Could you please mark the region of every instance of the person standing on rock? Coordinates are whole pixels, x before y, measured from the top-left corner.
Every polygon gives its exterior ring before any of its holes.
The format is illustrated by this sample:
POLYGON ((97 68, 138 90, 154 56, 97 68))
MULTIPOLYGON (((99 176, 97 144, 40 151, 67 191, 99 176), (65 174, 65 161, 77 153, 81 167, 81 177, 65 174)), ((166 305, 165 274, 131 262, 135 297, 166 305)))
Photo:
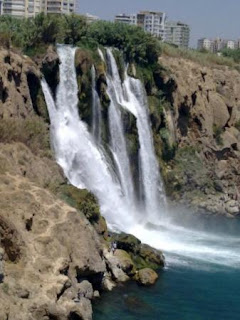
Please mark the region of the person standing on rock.
POLYGON ((117 242, 115 241, 113 242, 111 242, 110 251, 111 252, 113 253, 113 256, 117 248, 117 242))

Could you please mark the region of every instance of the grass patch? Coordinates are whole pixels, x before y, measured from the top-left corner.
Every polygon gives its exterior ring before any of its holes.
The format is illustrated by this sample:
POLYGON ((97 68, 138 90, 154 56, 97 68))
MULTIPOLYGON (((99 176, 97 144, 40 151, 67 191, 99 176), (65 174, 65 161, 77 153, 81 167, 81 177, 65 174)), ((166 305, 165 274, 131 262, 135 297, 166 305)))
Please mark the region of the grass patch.
POLYGON ((0 143, 7 143, 20 142, 24 144, 29 147, 34 154, 50 157, 51 153, 50 149, 50 145, 48 127, 46 123, 45 123, 43 119, 37 116, 33 116, 33 117, 25 119, 2 119, 0 122, 0 143))
POLYGON ((200 65, 205 66, 214 66, 212 65, 221 66, 228 66, 228 67, 237 69, 239 72, 240 65, 233 60, 233 59, 229 57, 219 56, 210 52, 202 52, 192 49, 187 49, 175 47, 175 46, 164 43, 161 42, 162 53, 167 56, 171 57, 182 58, 190 60, 200 64, 200 65))

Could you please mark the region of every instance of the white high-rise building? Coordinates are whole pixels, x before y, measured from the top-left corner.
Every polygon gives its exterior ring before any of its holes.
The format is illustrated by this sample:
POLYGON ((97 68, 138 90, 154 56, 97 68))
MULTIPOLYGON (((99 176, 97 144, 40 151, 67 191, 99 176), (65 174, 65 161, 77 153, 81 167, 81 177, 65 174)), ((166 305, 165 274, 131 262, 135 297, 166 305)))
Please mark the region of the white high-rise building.
POLYGON ((2 9, 2 15, 10 15, 16 17, 24 17, 26 18, 35 16, 41 12, 54 14, 70 14, 75 12, 75 0, 3 0, 2 9))
POLYGON ((199 39, 198 42, 198 50, 202 50, 213 51, 214 49, 214 41, 206 38, 201 38, 203 39, 199 39))
POLYGON ((143 28, 146 32, 150 33, 154 36, 164 39, 165 31, 166 14, 162 12, 146 11, 142 11, 136 14, 120 14, 115 16, 115 22, 119 22, 132 25, 137 25, 143 28))
POLYGON ((232 49, 232 50, 236 48, 236 42, 233 40, 227 40, 226 46, 228 49, 232 49))
POLYGON ((181 47, 188 48, 189 44, 190 36, 190 27, 186 23, 170 21, 166 23, 165 31, 165 35, 164 40, 168 43, 176 45, 179 47, 181 47))
POLYGON ((154 36, 155 36, 164 40, 165 34, 165 32, 166 14, 162 12, 146 11, 142 11, 137 14, 137 24, 143 27, 143 28, 146 32, 150 33, 154 36))

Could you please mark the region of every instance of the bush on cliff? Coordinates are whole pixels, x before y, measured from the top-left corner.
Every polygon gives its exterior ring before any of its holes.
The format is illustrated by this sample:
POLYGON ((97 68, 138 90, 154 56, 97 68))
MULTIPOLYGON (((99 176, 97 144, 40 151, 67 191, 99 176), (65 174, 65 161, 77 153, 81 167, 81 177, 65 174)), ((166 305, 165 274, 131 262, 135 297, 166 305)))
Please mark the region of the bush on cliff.
POLYGON ((29 51, 34 52, 34 48, 40 49, 43 45, 59 43, 84 45, 90 48, 97 48, 99 45, 115 47, 123 51, 125 58, 129 61, 134 61, 143 65, 156 63, 160 54, 160 45, 158 40, 146 33, 139 27, 103 21, 99 21, 91 24, 87 24, 86 20, 83 16, 77 15, 49 15, 39 14, 34 18, 21 20, 6 16, 0 17, 0 34, 4 34, 14 46, 22 48, 25 53, 29 51))

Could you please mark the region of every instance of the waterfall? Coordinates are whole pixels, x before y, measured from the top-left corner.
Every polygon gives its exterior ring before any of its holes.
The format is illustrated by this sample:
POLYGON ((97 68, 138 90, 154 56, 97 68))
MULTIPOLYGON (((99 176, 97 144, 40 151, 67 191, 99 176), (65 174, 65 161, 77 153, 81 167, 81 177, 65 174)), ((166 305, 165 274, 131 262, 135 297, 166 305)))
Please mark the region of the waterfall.
MULTIPOLYGON (((185 225, 184 221, 186 216, 185 209, 181 216, 179 211, 174 217, 173 213, 169 222, 161 218, 161 209, 165 204, 165 196, 154 148, 148 112, 147 97, 141 82, 128 76, 125 69, 125 81, 121 82, 116 66, 116 62, 110 50, 107 53, 107 59, 108 69, 107 73, 108 93, 111 98, 111 104, 109 108, 109 129, 111 137, 111 149, 116 170, 112 170, 112 165, 105 154, 104 147, 100 140, 100 147, 93 131, 89 133, 87 125, 79 118, 79 111, 78 90, 74 60, 75 56, 75 49, 68 46, 58 46, 58 54, 61 62, 60 67, 60 79, 55 102, 46 80, 42 80, 42 87, 49 113, 51 124, 51 141, 58 164, 62 167, 66 176, 70 183, 79 188, 85 188, 95 194, 99 201, 101 212, 111 227, 125 232, 132 233, 143 241, 153 246, 164 250, 169 255, 168 260, 175 264, 184 263, 193 266, 193 260, 222 265, 239 266, 239 250, 235 249, 238 244, 238 237, 230 236, 215 235, 193 229, 199 225, 197 220, 185 225), (143 200, 143 207, 139 209, 134 193, 132 179, 121 116, 122 108, 132 113, 136 118, 140 148, 139 153, 139 174, 140 188, 143 200), (114 171, 119 175, 118 179, 114 176, 114 171), (149 221, 154 223, 146 225, 149 221)), ((95 112, 96 118, 93 122, 99 123, 100 119, 95 112)))
POLYGON ((140 80, 134 79, 130 77, 126 74, 124 85, 128 99, 128 103, 135 106, 136 112, 137 124, 140 146, 140 163, 139 170, 141 171, 139 175, 141 178, 140 182, 142 186, 141 187, 144 199, 145 211, 149 212, 149 218, 155 219, 159 216, 159 212, 166 208, 166 198, 162 180, 160 175, 159 166, 156 158, 150 124, 148 110, 148 105, 145 90, 140 80))
POLYGON ((159 212, 166 207, 166 199, 162 181, 160 176, 158 163, 155 154, 149 118, 147 99, 144 87, 139 80, 129 77, 125 69, 125 79, 123 85, 122 85, 118 70, 117 65, 111 50, 107 48, 107 57, 108 71, 107 75, 108 93, 111 99, 110 114, 110 120, 115 122, 113 124, 116 131, 117 123, 112 111, 113 105, 115 111, 120 112, 115 106, 120 106, 135 115, 137 122, 138 133, 140 145, 139 162, 140 163, 139 170, 139 177, 140 189, 143 197, 144 211, 150 221, 159 217, 159 212))
POLYGON ((93 65, 91 69, 92 85, 92 133, 98 145, 102 144, 101 143, 101 105, 100 101, 96 88, 96 73, 94 65, 93 65))
MULTIPOLYGON (((66 176, 73 185, 79 188, 86 188, 95 194, 99 201, 102 213, 110 225, 127 232, 137 222, 147 222, 158 217, 161 206, 161 193, 163 193, 157 161, 155 156, 147 107, 146 95, 140 81, 130 78, 125 71, 125 80, 122 85, 115 59, 110 49, 107 50, 107 92, 111 101, 108 111, 108 124, 110 136, 110 147, 115 169, 112 170, 112 164, 108 159, 100 138, 101 108, 95 85, 95 68, 92 66, 92 79, 93 109, 92 132, 88 131, 87 125, 79 118, 79 111, 78 90, 74 60, 75 56, 75 49, 68 46, 58 46, 58 54, 61 62, 60 67, 60 81, 56 96, 56 103, 54 101, 47 83, 43 80, 42 85, 50 116, 52 144, 54 149, 57 161, 63 169, 66 176), (139 167, 140 187, 144 204, 141 209, 136 198, 122 121, 122 114, 123 108, 136 117, 140 145, 139 156, 139 167), (113 171, 117 174, 118 178, 114 175, 113 171)), ((102 52, 100 57, 104 59, 102 52)))
POLYGON ((108 119, 109 126, 111 139, 111 149, 115 163, 119 176, 121 183, 123 192, 128 202, 128 206, 135 207, 135 200, 133 183, 132 176, 130 168, 130 163, 127 151, 126 143, 122 124, 121 115, 120 104, 122 100, 123 95, 119 73, 114 59, 111 51, 108 48, 107 53, 108 58, 107 65, 109 71, 106 76, 107 80, 107 93, 111 101, 109 106, 108 119))
POLYGON ((67 46, 60 46, 58 49, 58 54, 61 62, 60 67, 60 81, 56 98, 56 105, 54 102, 49 88, 44 80, 42 86, 49 112, 51 123, 51 130, 52 142, 57 161, 63 169, 66 176, 73 185, 79 188, 86 188, 96 195, 100 204, 102 213, 106 218, 109 224, 113 227, 127 231, 127 226, 133 225, 134 221, 134 213, 129 212, 129 208, 125 197, 122 193, 120 184, 119 186, 111 174, 110 166, 100 148, 98 148, 94 139, 88 131, 87 127, 83 121, 79 118, 78 109, 78 91, 74 61, 75 53, 75 49, 67 46))

